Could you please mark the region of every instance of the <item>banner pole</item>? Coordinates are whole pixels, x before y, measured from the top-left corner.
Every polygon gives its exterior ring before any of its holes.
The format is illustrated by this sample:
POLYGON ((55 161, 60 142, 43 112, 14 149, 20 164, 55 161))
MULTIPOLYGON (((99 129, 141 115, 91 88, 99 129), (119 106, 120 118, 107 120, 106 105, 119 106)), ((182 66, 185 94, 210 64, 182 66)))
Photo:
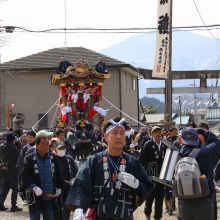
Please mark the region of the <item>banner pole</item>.
POLYGON ((173 4, 173 0, 169 0, 170 2, 170 8, 169 25, 169 69, 168 71, 167 78, 165 81, 166 86, 165 89, 165 122, 166 120, 165 129, 167 131, 169 131, 171 125, 172 117, 172 16, 173 4))

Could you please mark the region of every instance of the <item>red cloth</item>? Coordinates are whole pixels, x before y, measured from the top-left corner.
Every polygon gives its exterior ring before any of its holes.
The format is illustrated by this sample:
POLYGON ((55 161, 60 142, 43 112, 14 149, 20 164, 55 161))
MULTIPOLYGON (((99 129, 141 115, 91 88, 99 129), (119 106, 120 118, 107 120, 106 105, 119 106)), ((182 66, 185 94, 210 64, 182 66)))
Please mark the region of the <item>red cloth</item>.
POLYGON ((71 92, 68 96, 68 102, 72 102, 73 101, 72 98, 72 94, 71 92))
POLYGON ((86 110, 87 106, 85 102, 84 104, 84 100, 80 101, 82 102, 82 106, 81 106, 79 98, 76 103, 76 104, 79 109, 82 108, 84 110, 86 110))
POLYGON ((66 113, 66 114, 62 116, 62 121, 65 123, 67 119, 68 113, 66 113))
POLYGON ((93 108, 91 109, 90 110, 88 115, 88 119, 90 119, 91 120, 94 114, 98 114, 98 112, 93 108))
POLYGON ((71 106, 72 112, 70 113, 74 115, 75 113, 73 106, 72 108, 71 106))

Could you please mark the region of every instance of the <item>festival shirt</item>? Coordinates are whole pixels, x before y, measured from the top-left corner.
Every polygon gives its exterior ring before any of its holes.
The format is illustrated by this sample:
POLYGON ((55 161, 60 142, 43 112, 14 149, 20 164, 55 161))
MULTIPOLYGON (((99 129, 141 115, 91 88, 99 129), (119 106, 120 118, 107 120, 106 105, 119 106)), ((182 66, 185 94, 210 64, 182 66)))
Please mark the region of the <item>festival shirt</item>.
POLYGON ((162 142, 160 145, 160 150, 157 143, 156 143, 153 139, 147 142, 146 142, 141 151, 138 159, 144 168, 145 168, 148 175, 159 177, 165 155, 165 153, 167 148, 162 142))
POLYGON ((169 136, 167 139, 169 142, 173 143, 179 138, 176 136, 169 136))
MULTIPOLYGON (((136 202, 135 190, 122 182, 117 178, 115 182, 112 181, 112 173, 114 169, 109 162, 109 156, 107 150, 106 150, 92 156, 83 166, 75 180, 67 199, 66 204, 71 210, 78 207, 82 208, 85 212, 89 207, 93 207, 96 203, 103 189, 105 183, 110 179, 108 183, 101 199, 98 205, 97 211, 97 215, 102 218, 115 219, 123 218, 129 216, 131 216, 137 207, 136 202)), ((132 174, 135 178, 139 180, 140 184, 137 194, 141 194, 141 202, 144 202, 150 193, 153 187, 153 183, 152 182, 137 159, 123 152, 120 159, 119 157, 117 175, 121 172, 126 172, 132 174)), ((117 163, 118 158, 113 158, 112 156, 112 160, 117 163)))

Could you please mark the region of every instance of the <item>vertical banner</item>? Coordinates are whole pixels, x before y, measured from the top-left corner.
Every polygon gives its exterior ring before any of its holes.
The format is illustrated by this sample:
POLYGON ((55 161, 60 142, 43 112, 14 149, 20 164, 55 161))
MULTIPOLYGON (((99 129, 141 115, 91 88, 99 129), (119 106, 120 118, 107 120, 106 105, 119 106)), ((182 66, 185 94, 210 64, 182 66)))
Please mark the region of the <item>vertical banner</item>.
POLYGON ((169 68, 169 39, 170 11, 170 0, 158 0, 158 13, 157 17, 158 17, 157 21, 156 44, 156 49, 154 63, 152 77, 162 78, 166 79, 169 68))

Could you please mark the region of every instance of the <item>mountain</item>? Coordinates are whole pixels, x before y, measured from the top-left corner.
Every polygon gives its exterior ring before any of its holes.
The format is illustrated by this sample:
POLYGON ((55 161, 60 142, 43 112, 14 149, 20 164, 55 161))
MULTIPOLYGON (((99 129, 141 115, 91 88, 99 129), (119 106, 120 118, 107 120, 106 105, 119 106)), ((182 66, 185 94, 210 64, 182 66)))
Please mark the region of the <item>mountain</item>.
POLYGON ((146 97, 144 97, 140 99, 144 107, 148 106, 149 104, 155 107, 158 106, 158 108, 156 108, 158 114, 159 113, 163 113, 164 111, 164 102, 162 102, 158 99, 154 98, 150 98, 145 96, 146 97))
MULTIPOLYGON (((217 60, 217 44, 216 39, 200 35, 185 31, 177 31, 173 33, 172 58, 172 70, 202 70, 213 69, 216 64, 217 60)), ((156 33, 136 35, 126 39, 123 41, 106 49, 103 49, 99 52, 131 64, 137 67, 142 67, 152 69, 153 65, 155 52, 156 42, 156 33)), ((154 87, 164 87, 164 81, 157 81, 153 83, 149 80, 140 80, 140 97, 146 96, 146 87, 153 87, 152 84, 154 84, 154 87)), ((174 82, 174 87, 179 87, 188 86, 194 82, 191 80, 178 80, 174 82)), ((147 95, 153 97, 160 97, 164 95, 147 95)))

